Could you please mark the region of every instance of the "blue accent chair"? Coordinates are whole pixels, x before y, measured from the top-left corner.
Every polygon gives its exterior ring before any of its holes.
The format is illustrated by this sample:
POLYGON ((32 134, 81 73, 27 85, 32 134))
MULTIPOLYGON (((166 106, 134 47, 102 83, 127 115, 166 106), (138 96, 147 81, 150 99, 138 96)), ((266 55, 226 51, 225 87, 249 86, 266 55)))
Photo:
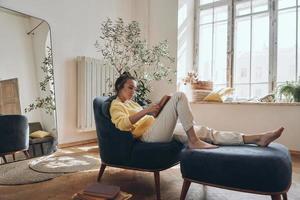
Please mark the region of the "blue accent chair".
POLYGON ((236 146, 221 146, 216 149, 212 149, 192 150, 186 149, 182 151, 180 165, 182 176, 184 179, 180 200, 184 200, 185 198, 191 182, 227 189, 251 193, 268 195, 272 196, 272 200, 280 200, 282 195, 284 200, 287 200, 287 192, 291 184, 292 176, 292 171, 291 158, 288 149, 282 145, 277 143, 273 143, 266 147, 260 147, 252 145, 236 146))
POLYGON ((28 158, 30 157, 28 152, 29 144, 29 131, 28 122, 26 117, 22 115, 0 115, 0 155, 4 161, 4 163, 7 163, 5 156, 6 155, 12 154, 13 158, 14 161, 15 159, 15 153, 21 151, 23 151, 27 159, 28 158))
POLYGON ((155 181, 157 199, 160 199, 160 183, 159 172, 178 164, 179 160, 179 155, 184 145, 174 140, 167 143, 146 143, 134 138, 131 132, 122 131, 116 128, 111 121, 109 110, 112 100, 117 97, 113 96, 111 97, 96 97, 93 102, 94 114, 101 160, 101 165, 98 177, 98 182, 99 182, 104 172, 106 166, 149 172, 153 172, 155 181))

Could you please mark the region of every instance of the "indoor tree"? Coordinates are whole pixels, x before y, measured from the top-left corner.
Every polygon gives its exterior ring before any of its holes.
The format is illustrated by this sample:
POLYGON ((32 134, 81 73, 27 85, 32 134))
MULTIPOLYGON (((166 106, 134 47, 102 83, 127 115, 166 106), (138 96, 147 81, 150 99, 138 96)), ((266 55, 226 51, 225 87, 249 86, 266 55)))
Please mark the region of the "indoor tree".
POLYGON ((173 81, 171 77, 176 71, 172 69, 172 65, 174 62, 174 58, 169 55, 168 44, 167 40, 159 42, 158 44, 148 48, 147 41, 141 38, 141 30, 138 22, 132 21, 129 23, 125 23, 122 18, 119 18, 114 22, 109 18, 101 24, 101 29, 99 37, 100 41, 97 40, 95 46, 102 55, 104 60, 105 65, 108 65, 113 68, 117 76, 121 75, 125 71, 129 73, 136 78, 138 87, 135 99, 138 103, 143 104, 143 102, 150 102, 147 97, 151 90, 150 82, 154 80, 166 80, 169 82, 173 81))

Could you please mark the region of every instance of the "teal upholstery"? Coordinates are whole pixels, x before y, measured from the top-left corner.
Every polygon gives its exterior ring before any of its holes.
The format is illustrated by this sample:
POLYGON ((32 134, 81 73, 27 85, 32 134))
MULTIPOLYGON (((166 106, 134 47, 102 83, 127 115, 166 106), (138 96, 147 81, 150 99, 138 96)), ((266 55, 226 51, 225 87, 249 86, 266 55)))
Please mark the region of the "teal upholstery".
POLYGON ((220 146, 219 148, 213 149, 192 150, 186 149, 182 152, 180 166, 183 178, 189 181, 231 189, 271 195, 274 194, 284 194, 290 187, 292 176, 292 171, 291 158, 288 150, 284 145, 273 143, 266 147, 259 147, 254 145, 232 146, 220 146))
POLYGON ((174 140, 170 142, 164 143, 146 143, 139 140, 133 138, 132 133, 118 130, 111 121, 109 111, 110 104, 114 97, 109 98, 105 97, 97 97, 94 101, 94 110, 97 133, 100 151, 100 156, 103 162, 110 164, 150 170, 166 169, 179 162, 179 155, 184 145, 174 140))

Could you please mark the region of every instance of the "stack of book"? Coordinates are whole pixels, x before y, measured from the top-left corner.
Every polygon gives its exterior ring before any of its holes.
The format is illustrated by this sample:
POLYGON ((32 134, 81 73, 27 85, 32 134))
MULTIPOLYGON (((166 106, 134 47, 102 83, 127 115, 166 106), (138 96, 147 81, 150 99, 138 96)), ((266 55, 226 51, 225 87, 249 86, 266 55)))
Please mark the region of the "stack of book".
POLYGON ((103 184, 99 183, 93 183, 85 188, 85 189, 73 195, 72 199, 75 200, 106 200, 110 199, 117 200, 126 200, 131 198, 132 196, 133 195, 120 191, 120 187, 116 186, 103 184))
POLYGON ((192 90, 192 100, 190 101, 194 102, 198 102, 203 100, 207 95, 211 93, 211 90, 203 90, 199 89, 196 89, 192 90))
POLYGON ((196 81, 191 83, 192 89, 199 90, 212 90, 213 88, 213 82, 211 81, 202 81, 198 80, 196 81))
POLYGON ((195 82, 191 83, 192 92, 191 101, 194 102, 198 102, 203 100, 206 96, 212 92, 213 86, 213 82, 209 81, 202 81, 198 80, 195 82))

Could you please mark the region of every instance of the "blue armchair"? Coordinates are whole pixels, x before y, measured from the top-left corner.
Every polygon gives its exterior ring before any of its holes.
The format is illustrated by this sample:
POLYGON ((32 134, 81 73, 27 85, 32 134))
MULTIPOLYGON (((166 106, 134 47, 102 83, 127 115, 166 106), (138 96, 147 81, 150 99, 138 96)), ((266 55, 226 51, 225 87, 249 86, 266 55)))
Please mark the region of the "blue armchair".
POLYGON ((29 133, 28 122, 26 117, 22 115, 0 115, 0 155, 6 164, 7 162, 5 155, 13 154, 13 160, 15 160, 15 153, 19 151, 23 151, 26 157, 29 158, 28 147, 29 149, 29 133))
POLYGON ((101 165, 98 177, 98 181, 100 181, 106 166, 110 166, 115 167, 149 172, 153 172, 155 181, 157 199, 160 199, 160 183, 159 172, 178 164, 179 160, 179 155, 184 145, 174 140, 167 143, 146 143, 136 139, 134 139, 131 132, 121 131, 115 127, 111 120, 109 112, 110 105, 115 96, 112 97, 99 97, 95 98, 93 103, 95 120, 101 159, 101 165))

